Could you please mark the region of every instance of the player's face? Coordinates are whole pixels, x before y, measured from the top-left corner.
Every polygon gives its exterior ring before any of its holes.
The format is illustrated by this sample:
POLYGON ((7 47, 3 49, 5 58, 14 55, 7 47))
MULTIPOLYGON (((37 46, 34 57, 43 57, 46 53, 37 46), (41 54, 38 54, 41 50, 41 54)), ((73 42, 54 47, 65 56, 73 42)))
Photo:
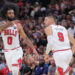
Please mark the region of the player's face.
POLYGON ((45 17, 44 21, 44 25, 47 26, 50 24, 50 19, 47 17, 45 17))
POLYGON ((8 18, 9 18, 13 19, 15 16, 14 10, 10 9, 12 10, 8 10, 6 16, 8 18))
POLYGON ((53 17, 45 17, 44 21, 44 25, 47 26, 53 24, 55 24, 55 21, 53 17))

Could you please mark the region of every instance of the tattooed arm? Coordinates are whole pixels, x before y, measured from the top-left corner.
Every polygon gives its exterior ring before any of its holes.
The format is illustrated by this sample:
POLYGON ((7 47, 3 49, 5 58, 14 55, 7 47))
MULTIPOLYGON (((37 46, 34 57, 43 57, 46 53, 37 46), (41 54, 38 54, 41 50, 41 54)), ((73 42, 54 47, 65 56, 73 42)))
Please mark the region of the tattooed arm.
POLYGON ((0 22, 0 32, 1 32, 10 26, 11 26, 15 23, 20 22, 17 20, 15 20, 10 22, 4 23, 5 22, 0 22))
POLYGON ((6 24, 2 22, 0 22, 0 32, 1 32, 12 24, 11 22, 6 23, 6 24))
POLYGON ((23 30, 22 26, 18 23, 18 27, 20 35, 21 35, 25 42, 33 51, 33 53, 37 54, 37 52, 34 47, 32 43, 23 30))

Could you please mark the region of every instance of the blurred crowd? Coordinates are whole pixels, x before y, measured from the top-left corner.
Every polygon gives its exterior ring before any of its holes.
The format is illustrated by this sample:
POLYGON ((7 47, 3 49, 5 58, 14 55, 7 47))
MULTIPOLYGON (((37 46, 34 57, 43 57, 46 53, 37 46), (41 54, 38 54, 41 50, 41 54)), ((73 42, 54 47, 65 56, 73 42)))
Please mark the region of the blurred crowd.
MULTIPOLYGON (((20 10, 19 13, 18 19, 20 20, 21 25, 22 25, 25 32, 30 39, 34 45, 36 49, 39 54, 39 58, 36 62, 39 64, 35 64, 35 67, 26 65, 26 63, 23 62, 26 60, 23 60, 22 66, 21 69, 21 75, 55 75, 55 72, 56 68, 54 60, 52 56, 52 52, 50 52, 50 58, 46 59, 45 59, 43 55, 46 49, 47 40, 46 39, 46 35, 45 37, 43 22, 45 14, 48 13, 48 14, 51 13, 55 18, 56 24, 64 26, 72 35, 75 39, 75 0, 8 0, 9 2, 13 2, 17 4, 18 5, 20 10)), ((7 73, 2 75, 7 75, 7 74, 9 71, 5 63, 4 52, 2 39, 0 34, 0 74, 1 72, 5 73, 3 72, 7 73)), ((24 55, 24 57, 27 51, 27 54, 31 54, 32 53, 32 49, 30 52, 30 48, 26 45, 21 37, 20 38, 20 43, 23 49, 24 55)), ((70 75, 75 75, 75 62, 73 62, 71 66, 72 66, 72 71, 71 69, 70 75)), ((2 20, 1 16, 0 18, 0 22, 2 20)), ((10 73, 9 75, 11 75, 10 73)))

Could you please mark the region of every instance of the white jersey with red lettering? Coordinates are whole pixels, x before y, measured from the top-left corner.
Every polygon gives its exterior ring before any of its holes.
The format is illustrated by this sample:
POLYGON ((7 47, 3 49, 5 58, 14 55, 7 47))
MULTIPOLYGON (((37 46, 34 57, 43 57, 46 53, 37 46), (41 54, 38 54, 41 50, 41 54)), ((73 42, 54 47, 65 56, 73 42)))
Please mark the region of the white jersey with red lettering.
POLYGON ((4 46, 5 49, 8 50, 14 49, 20 46, 19 41, 19 37, 18 28, 16 24, 14 24, 14 25, 5 29, 1 34, 3 40, 4 46))
MULTIPOLYGON (((72 53, 70 45, 70 42, 68 37, 68 33, 66 29, 65 28, 65 27, 58 25, 50 25, 52 26, 53 36, 52 35, 53 39, 52 37, 53 41, 53 48, 54 52, 53 50, 53 55, 55 62, 55 63, 58 69, 58 66, 59 67, 63 69, 63 73, 65 73, 65 75, 69 75, 69 73, 70 67, 69 69, 69 64, 72 58, 72 53)), ((58 70, 56 71, 60 72, 58 70)))
POLYGON ((65 27, 58 25, 52 25, 53 37, 53 48, 55 51, 58 50, 69 49, 70 48, 70 44, 67 31, 65 28, 65 27))
POLYGON ((22 60, 23 52, 21 47, 20 46, 19 41, 19 37, 18 28, 16 24, 14 24, 14 25, 5 29, 1 34, 4 44, 5 52, 4 52, 7 65, 9 69, 9 71, 12 71, 13 73, 14 69, 13 67, 16 66, 18 72, 21 67, 22 60))

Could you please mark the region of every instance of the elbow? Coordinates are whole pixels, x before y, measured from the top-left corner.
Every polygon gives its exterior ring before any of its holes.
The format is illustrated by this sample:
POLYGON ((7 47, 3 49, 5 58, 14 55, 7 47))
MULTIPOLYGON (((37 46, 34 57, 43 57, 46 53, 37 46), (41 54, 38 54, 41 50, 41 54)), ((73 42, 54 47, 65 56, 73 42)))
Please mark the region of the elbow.
POLYGON ((75 45, 75 40, 74 38, 73 45, 74 47, 75 45))
POLYGON ((47 45, 46 52, 46 54, 50 54, 48 53, 52 50, 52 46, 51 45, 47 45))

